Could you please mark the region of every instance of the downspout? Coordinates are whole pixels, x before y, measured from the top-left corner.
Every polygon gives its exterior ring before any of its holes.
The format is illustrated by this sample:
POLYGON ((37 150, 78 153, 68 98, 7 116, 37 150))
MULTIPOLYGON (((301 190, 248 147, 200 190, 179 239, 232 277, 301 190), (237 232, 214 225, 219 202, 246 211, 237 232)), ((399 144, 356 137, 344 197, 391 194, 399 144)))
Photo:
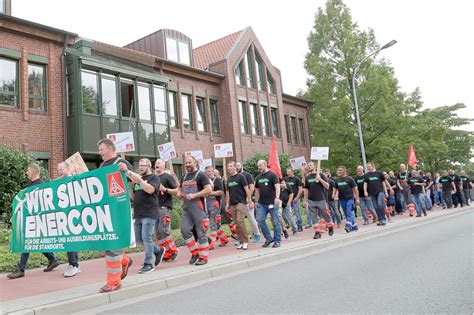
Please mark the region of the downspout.
POLYGON ((68 92, 66 89, 67 86, 66 81, 66 74, 65 55, 65 51, 67 47, 68 37, 68 35, 65 35, 65 38, 62 52, 61 57, 61 71, 62 81, 63 87, 62 85, 63 103, 63 135, 64 153, 63 158, 65 159, 67 155, 67 150, 68 146, 67 139, 67 122, 66 124, 67 116, 67 98, 66 96, 68 92))

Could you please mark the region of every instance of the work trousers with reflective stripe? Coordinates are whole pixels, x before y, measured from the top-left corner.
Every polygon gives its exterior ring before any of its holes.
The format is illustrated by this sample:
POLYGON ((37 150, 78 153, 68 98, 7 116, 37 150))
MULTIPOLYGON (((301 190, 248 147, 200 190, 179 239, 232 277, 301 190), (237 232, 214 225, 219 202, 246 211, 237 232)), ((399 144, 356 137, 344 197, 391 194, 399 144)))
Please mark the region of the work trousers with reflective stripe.
POLYGON ((106 280, 108 285, 116 285, 121 284, 121 277, 124 265, 125 267, 128 263, 129 257, 126 255, 124 255, 122 250, 117 250, 115 251, 106 251, 105 254, 107 273, 107 278, 106 280))
POLYGON ((200 257, 206 260, 208 259, 208 247, 209 247, 207 235, 207 227, 204 231, 203 225, 203 221, 207 219, 207 215, 205 211, 201 207, 197 205, 188 205, 185 207, 181 216, 181 232, 185 240, 186 244, 192 255, 197 255, 198 252, 200 257), (199 246, 196 253, 193 231, 194 226, 197 234, 199 246))
POLYGON ((331 216, 328 214, 330 213, 326 203, 324 200, 320 201, 316 201, 308 200, 308 207, 311 214, 313 225, 313 229, 317 232, 323 232, 327 226, 333 226, 331 216))

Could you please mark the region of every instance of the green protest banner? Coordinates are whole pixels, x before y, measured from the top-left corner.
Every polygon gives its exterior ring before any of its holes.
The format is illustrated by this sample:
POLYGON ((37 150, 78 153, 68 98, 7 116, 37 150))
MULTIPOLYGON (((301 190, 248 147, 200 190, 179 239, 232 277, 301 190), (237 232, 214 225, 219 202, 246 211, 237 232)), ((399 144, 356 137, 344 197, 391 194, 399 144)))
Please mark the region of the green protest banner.
POLYGON ((12 234, 10 248, 10 252, 56 252, 98 250, 112 250, 129 247, 131 234, 131 212, 128 188, 125 173, 118 170, 118 164, 106 167, 26 188, 18 193, 14 199, 12 221, 12 234))

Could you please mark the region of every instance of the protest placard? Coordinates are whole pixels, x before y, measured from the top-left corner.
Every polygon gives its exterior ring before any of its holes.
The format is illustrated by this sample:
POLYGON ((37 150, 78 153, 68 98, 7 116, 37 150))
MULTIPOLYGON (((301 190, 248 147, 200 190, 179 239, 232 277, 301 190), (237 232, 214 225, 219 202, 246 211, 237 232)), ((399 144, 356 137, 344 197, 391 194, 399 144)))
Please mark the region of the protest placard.
POLYGON ((169 143, 165 143, 158 145, 158 149, 160 157, 162 160, 167 161, 171 159, 173 159, 177 157, 177 153, 173 142, 167 142, 169 143))
POLYGON ((82 157, 79 152, 76 152, 67 159, 64 161, 69 164, 72 174, 75 175, 83 173, 89 171, 82 157))
POLYGON ((120 153, 125 152, 130 152, 135 151, 135 146, 134 141, 133 132, 123 132, 121 133, 117 133, 107 134, 106 137, 111 140, 114 144, 116 148, 116 152, 120 153))

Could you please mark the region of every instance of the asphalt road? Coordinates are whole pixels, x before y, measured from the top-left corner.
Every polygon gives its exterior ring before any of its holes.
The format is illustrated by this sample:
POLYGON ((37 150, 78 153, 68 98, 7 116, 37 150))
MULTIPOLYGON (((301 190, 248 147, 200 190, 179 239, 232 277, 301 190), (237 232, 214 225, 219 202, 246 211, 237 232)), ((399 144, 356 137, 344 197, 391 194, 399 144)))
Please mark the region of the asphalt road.
POLYGON ((105 312, 100 314, 165 314, 172 313, 189 314, 193 313, 214 314, 237 313, 241 314, 260 313, 398 313, 429 313, 470 314, 474 313, 473 300, 473 235, 474 211, 469 211, 464 214, 426 225, 347 246, 324 253, 243 274, 223 280, 214 281, 197 287, 135 303, 105 312))

